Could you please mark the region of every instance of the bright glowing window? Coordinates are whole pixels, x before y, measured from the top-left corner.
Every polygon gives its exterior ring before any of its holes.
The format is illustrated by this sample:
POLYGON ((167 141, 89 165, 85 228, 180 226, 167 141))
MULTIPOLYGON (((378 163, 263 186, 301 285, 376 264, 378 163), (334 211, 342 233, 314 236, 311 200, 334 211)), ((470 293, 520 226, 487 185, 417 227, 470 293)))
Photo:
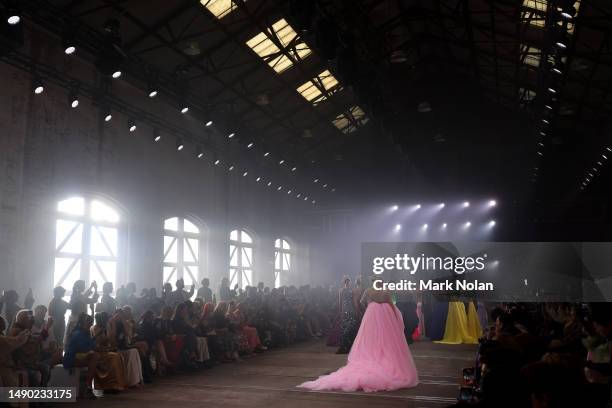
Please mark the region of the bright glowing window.
POLYGON ((230 283, 232 289, 237 283, 241 289, 253 285, 253 255, 254 249, 252 236, 243 230, 233 230, 230 234, 230 245, 229 249, 230 263, 229 267, 230 283))
POLYGON ((304 98, 316 106, 319 103, 327 99, 327 95, 340 90, 339 84, 336 78, 331 73, 329 70, 325 70, 318 75, 313 79, 301 85, 297 90, 304 98))
POLYGON ((286 281, 288 273, 291 271, 292 262, 291 255, 291 247, 288 241, 284 239, 275 239, 275 288, 282 286, 286 281))
POLYGON ((120 216, 117 210, 107 203, 94 198, 78 197, 73 197, 60 201, 57 205, 54 277, 54 286, 62 286, 70 292, 75 281, 81 279, 87 282, 95 281, 99 283, 110 282, 117 284, 119 241, 120 216))
POLYGON ((369 120, 362 109, 358 106, 352 106, 349 110, 338 115, 336 117, 332 122, 339 130, 346 134, 351 133, 358 129, 361 126, 367 123, 369 120))
POLYGON ((216 18, 220 19, 231 13, 231 12, 237 8, 237 5, 231 0, 201 0, 200 3, 210 11, 216 18))
POLYGON ((285 19, 280 19, 272 25, 270 29, 260 33, 248 40, 246 44, 273 69, 278 73, 280 73, 291 67, 294 63, 307 57, 312 53, 311 49, 307 46, 285 19))
POLYGON ((169 282, 174 285, 177 279, 183 279, 186 286, 192 285, 198 282, 200 263, 200 245, 201 235, 200 230, 194 223, 187 219, 178 217, 174 217, 164 220, 164 241, 163 264, 163 283, 169 282))
POLYGON ((539 66, 541 57, 541 49, 523 44, 521 46, 521 55, 525 64, 532 66, 537 68, 539 66))

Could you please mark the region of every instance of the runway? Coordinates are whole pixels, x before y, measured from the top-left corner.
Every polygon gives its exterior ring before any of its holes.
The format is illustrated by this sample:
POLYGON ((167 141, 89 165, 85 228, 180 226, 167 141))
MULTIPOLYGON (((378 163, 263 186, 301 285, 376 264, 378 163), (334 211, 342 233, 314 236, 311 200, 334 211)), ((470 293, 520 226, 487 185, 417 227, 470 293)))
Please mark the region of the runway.
POLYGON ((294 387, 305 381, 335 370, 346 362, 346 355, 336 355, 333 348, 325 346, 323 341, 311 341, 257 355, 236 363, 219 365, 211 369, 189 374, 178 374, 155 378, 155 382, 142 389, 136 389, 113 395, 108 395, 97 401, 80 400, 77 405, 88 406, 92 404, 111 407, 196 407, 204 406, 285 408, 289 402, 292 407, 348 407, 355 408, 372 406, 414 408, 445 407, 457 401, 461 369, 472 364, 475 354, 475 346, 462 345, 454 346, 423 342, 415 343, 411 347, 420 375, 421 383, 414 389, 376 393, 350 392, 307 391, 294 387))

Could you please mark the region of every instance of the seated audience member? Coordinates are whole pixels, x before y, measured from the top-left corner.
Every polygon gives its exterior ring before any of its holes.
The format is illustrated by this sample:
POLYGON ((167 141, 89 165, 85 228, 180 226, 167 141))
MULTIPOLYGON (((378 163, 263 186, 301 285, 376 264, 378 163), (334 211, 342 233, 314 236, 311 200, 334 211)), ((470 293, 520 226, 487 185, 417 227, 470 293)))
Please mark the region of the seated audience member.
POLYGON ((15 319, 17 312, 23 309, 31 309, 34 303, 33 293, 31 289, 29 289, 26 296, 25 301, 24 307, 22 307, 18 304, 19 298, 18 293, 14 290, 9 290, 4 292, 2 299, 2 303, 6 318, 8 327, 9 328, 11 327, 15 319))
POLYGON ((69 339, 70 335, 76 324, 81 313, 86 313, 87 315, 89 306, 93 307, 98 300, 97 285, 95 281, 92 282, 89 288, 85 289, 85 281, 82 280, 78 280, 74 283, 70 300, 70 306, 71 312, 66 330, 64 341, 66 343, 69 339))
POLYGON ((102 296, 100 300, 102 306, 98 308, 98 311, 108 313, 109 315, 113 315, 118 306, 116 300, 112 296, 114 289, 112 282, 104 282, 102 289, 102 296))
POLYGON ((29 330, 21 330, 17 336, 8 336, 4 334, 8 324, 4 318, 0 317, 0 385, 6 387, 19 386, 19 380, 13 359, 12 354, 13 351, 23 346, 28 341, 31 334, 29 330))
POLYGON ((24 309, 17 313, 14 323, 9 331, 9 336, 13 337, 17 336, 23 331, 28 331, 30 335, 27 342, 20 347, 13 351, 13 358, 16 368, 27 371, 28 377, 28 384, 32 387, 45 386, 49 380, 50 370, 49 360, 44 361, 41 359, 42 355, 42 342, 47 339, 47 332, 42 332, 36 335, 32 334, 32 329, 34 321, 33 311, 24 309))
POLYGON ((88 394, 91 398, 95 398, 92 392, 92 386, 99 390, 119 391, 126 388, 125 372, 121 357, 118 353, 113 352, 107 336, 100 326, 96 331, 96 336, 92 337, 91 331, 94 319, 89 315, 82 313, 78 318, 74 328, 67 343, 63 360, 64 367, 68 369, 75 367, 87 367, 87 379, 86 379, 88 394))
POLYGON ((230 288, 230 283, 228 278, 224 277, 221 281, 219 289, 219 300, 222 301, 229 301, 233 298, 231 289, 230 288))
POLYGON ((53 298, 49 304, 48 311, 49 317, 53 319, 54 324, 53 335, 57 347, 62 349, 64 342, 64 337, 66 326, 65 316, 67 311, 71 305, 62 298, 65 296, 66 290, 61 286, 53 288, 53 298))
POLYGON ((592 408, 605 407, 610 400, 612 377, 612 303, 595 303, 591 305, 591 318, 592 326, 588 327, 589 336, 585 340, 585 345, 588 351, 585 370, 585 374, 588 384, 587 388, 592 408))
MULTIPOLYGON (((126 311, 132 309, 125 305, 123 308, 117 309, 112 317, 108 322, 109 336, 112 344, 121 355, 124 361, 127 378, 127 386, 132 387, 140 386, 144 383, 143 362, 140 351, 134 342, 134 329, 131 318, 126 311)), ((148 375, 151 370, 146 370, 148 375)))
POLYGON ((229 306, 228 302, 222 301, 217 304, 213 314, 211 321, 215 331, 217 344, 216 348, 220 351, 222 356, 221 359, 222 362, 227 362, 235 360, 239 358, 238 353, 239 340, 232 331, 231 323, 227 317, 229 306))
POLYGON ((580 355, 584 354, 584 348, 582 344, 583 330, 584 327, 580 318, 580 311, 576 305, 566 304, 562 304, 559 309, 559 317, 560 321, 563 325, 563 329, 561 338, 552 340, 549 345, 550 349, 555 352, 572 353, 580 355))
POLYGON ((162 308, 160 316, 155 322, 156 326, 164 345, 164 349, 166 354, 166 358, 170 364, 174 365, 179 363, 181 351, 183 347, 183 337, 175 335, 173 328, 173 323, 172 319, 174 312, 173 308, 167 305, 162 308))
POLYGON ((166 371, 170 364, 166 356, 162 334, 156 325, 155 316, 152 310, 147 310, 141 317, 136 330, 136 338, 137 342, 145 342, 147 345, 147 349, 146 358, 153 358, 156 364, 155 369, 158 374, 163 375, 166 371))
POLYGON ((197 359, 197 337, 193 326, 189 318, 189 305, 186 303, 180 303, 175 307, 174 314, 172 318, 172 327, 173 333, 183 338, 183 346, 181 351, 180 360, 182 366, 186 368, 195 368, 195 364, 197 359))
MULTIPOLYGON (((37 305, 34 309, 34 322, 31 330, 33 335, 41 337, 41 360, 48 363, 50 367, 52 367, 61 361, 61 352, 58 348, 54 335, 56 324, 52 317, 50 316, 46 319, 47 309, 44 305, 37 305)), ((60 330, 64 330, 63 326, 60 330)))
POLYGON ((237 326, 242 332, 247 342, 247 352, 250 353, 263 351, 267 349, 261 342, 257 329, 251 325, 248 316, 246 303, 239 303, 233 312, 234 321, 237 326))
POLYGON ((211 289, 210 288, 210 280, 207 278, 205 278, 201 281, 202 287, 199 288, 197 292, 196 297, 202 299, 203 303, 213 302, 213 294, 211 289))

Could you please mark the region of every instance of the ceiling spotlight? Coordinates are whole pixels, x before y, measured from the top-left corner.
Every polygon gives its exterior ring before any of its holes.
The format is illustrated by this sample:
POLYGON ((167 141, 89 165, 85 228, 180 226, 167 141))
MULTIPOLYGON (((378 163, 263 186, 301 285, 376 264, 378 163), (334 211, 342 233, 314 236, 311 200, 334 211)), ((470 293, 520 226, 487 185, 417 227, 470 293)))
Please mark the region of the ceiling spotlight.
POLYGON ((217 158, 214 162, 214 165, 219 165, 221 161, 218 159, 217 158))
POLYGON ((253 147, 254 143, 252 142, 250 142, 247 146, 247 148, 249 148, 253 147))
POLYGON ((421 204, 417 204, 415 207, 416 209, 420 209, 421 208, 421 204))
POLYGON ((264 155, 264 157, 268 157, 270 153, 269 152, 265 152, 264 155))
POLYGON ((76 50, 76 46, 74 44, 71 40, 66 39, 65 41, 64 39, 64 52, 66 55, 70 55, 74 54, 76 50))
POLYGON ((609 158, 604 154, 602 154, 602 158, 606 160, 609 158))
POLYGON ((464 224, 466 228, 471 226, 471 222, 469 221, 468 221, 464 224))
POLYGON ((184 149, 184 145, 183 140, 179 138, 178 140, 177 138, 176 147, 177 151, 180 151, 184 149))
POLYGON ((545 105, 545 108, 551 110, 553 109, 551 105, 545 105))
POLYGON ((334 192, 337 190, 334 188, 332 188, 331 191, 334 192))
POLYGON ((400 231, 402 227, 401 224, 396 224, 395 227, 395 231, 400 231))
POLYGON ((301 193, 298 193, 296 196, 296 198, 300 198, 301 197, 301 193))
POLYGON ((598 161, 597 164, 601 166, 604 164, 600 161, 598 161))
POLYGON ((153 98, 157 96, 158 95, 158 91, 151 85, 149 85, 148 88, 147 93, 149 97, 149 98, 153 98))
POLYGON ((441 203, 438 205, 439 209, 441 209, 445 207, 445 203, 441 203))
POLYGON ((248 175, 248 171, 246 171, 243 173, 243 177, 246 177, 248 175))
POLYGON ((496 221, 495 220, 491 220, 490 222, 489 220, 488 226, 491 227, 495 226, 496 225, 496 221))
POLYGON ((189 107, 185 105, 184 104, 180 111, 182 114, 186 114, 189 110, 189 107))
POLYGON ((537 151, 537 153, 539 156, 543 156, 543 153, 541 151, 537 151))
POLYGON ((588 175, 592 178, 595 176, 591 173, 588 173, 588 175))
POLYGON ((289 196, 292 192, 292 190, 288 190, 287 193, 289 196))
POLYGON ((548 91, 554 94, 557 92, 554 88, 550 87, 549 86, 548 91))
POLYGON ((269 188, 272 184, 272 182, 268 182, 267 185, 269 188))
POLYGON ((279 185, 277 189, 278 191, 282 190, 282 186, 279 185))
POLYGON ((447 227, 447 223, 443 223, 441 226, 442 229, 446 229, 447 227))
POLYGON ((201 146, 197 146, 196 152, 196 156, 199 160, 200 159, 204 156, 204 154, 203 150, 201 146))
POLYGON ((295 172, 297 169, 297 167, 294 167, 290 170, 293 172, 295 172))
POLYGON ((495 205, 497 204, 495 200, 491 200, 488 202, 488 206, 491 207, 497 206, 495 205))
POLYGON ((228 169, 228 171, 231 171, 229 172, 233 171, 234 167, 233 165, 230 165, 228 169))
POLYGON ((312 200, 311 202, 312 204, 316 204, 316 200, 312 200))
POLYGON ((212 120, 208 120, 210 121, 206 122, 205 126, 210 127, 213 123, 213 121, 212 120))
POLYGON ((546 136, 546 133, 544 131, 540 131, 540 135, 542 136, 546 136))
POLYGON ((228 137, 230 139, 234 137, 235 136, 235 132, 234 134, 233 132, 229 134, 228 137))
POLYGON ((542 147, 544 147, 544 144, 542 142, 538 142, 538 145, 542 147))
POLYGON ((154 142, 159 142, 161 139, 161 134, 158 128, 154 128, 153 131, 153 138, 154 142))
POLYGON ((322 188, 323 186, 323 188, 327 188, 328 184, 323 184, 322 188))
POLYGON ((282 159, 279 161, 279 165, 282 165, 285 161, 286 160, 282 159))
POLYGON ((462 204, 464 208, 466 208, 470 206, 470 202, 468 201, 466 201, 462 204))
POLYGON ((44 89, 44 85, 42 79, 39 77, 35 77, 32 82, 32 89, 35 94, 39 94, 43 93, 44 89))
POLYGON ((19 12, 15 9, 9 9, 7 20, 6 20, 9 25, 15 25, 20 23, 21 19, 19 12))
POLYGON ((549 121, 546 119, 542 119, 542 122, 545 124, 549 124, 549 121))
POLYGON ((104 120, 105 122, 109 122, 112 118, 112 113, 110 109, 111 108, 105 108, 104 115, 104 120))
POLYGON ((399 207, 397 206, 399 205, 394 205, 391 207, 391 211, 397 211, 399 207))
POLYGON ((307 201, 308 199, 307 195, 305 198, 304 196, 304 201, 307 201))
POLYGON ((122 71, 120 70, 115 70, 112 74, 112 78, 117 79, 121 77, 122 73, 122 71))
POLYGON ((422 227, 423 230, 427 230, 428 228, 428 224, 423 224, 422 227))
POLYGON ((137 128, 135 120, 133 118, 129 118, 128 121, 128 127, 130 132, 134 132, 136 129, 137 128))
POLYGON ((72 90, 69 95, 68 98, 69 103, 72 109, 73 108, 77 108, 79 105, 78 93, 76 90, 72 90))
POLYGON ((555 65, 552 69, 553 72, 559 75, 563 74, 562 73, 561 69, 559 68, 561 67, 556 66, 555 65))
POLYGON ((319 179, 314 179, 313 181, 314 183, 318 183, 319 179))
POLYGON ((612 152, 612 148, 610 147, 606 147, 606 150, 610 152, 612 152))
POLYGON ((261 177, 257 177, 256 180, 256 182, 259 182, 261 179, 261 177))

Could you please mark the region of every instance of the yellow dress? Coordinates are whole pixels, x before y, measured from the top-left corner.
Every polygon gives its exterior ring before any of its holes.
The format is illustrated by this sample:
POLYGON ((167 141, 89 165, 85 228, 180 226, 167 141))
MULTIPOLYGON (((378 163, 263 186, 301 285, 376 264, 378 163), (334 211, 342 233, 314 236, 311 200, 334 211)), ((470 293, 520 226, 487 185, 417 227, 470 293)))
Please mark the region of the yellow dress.
POLYGON ((442 344, 477 344, 477 337, 472 336, 468 328, 468 318, 464 303, 459 301, 451 301, 449 304, 449 309, 445 329, 444 336, 442 340, 435 342, 442 344))

